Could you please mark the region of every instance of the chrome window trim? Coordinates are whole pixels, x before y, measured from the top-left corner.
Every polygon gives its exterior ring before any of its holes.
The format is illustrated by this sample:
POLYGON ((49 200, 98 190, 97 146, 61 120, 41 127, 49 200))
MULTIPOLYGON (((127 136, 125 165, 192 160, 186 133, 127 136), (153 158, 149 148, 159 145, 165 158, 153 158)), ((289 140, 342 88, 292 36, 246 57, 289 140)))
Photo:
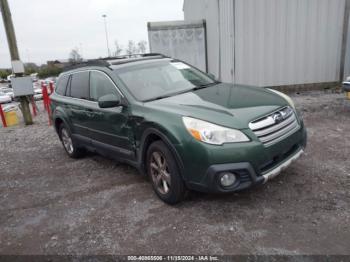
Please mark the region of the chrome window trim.
MULTIPOLYGON (((61 76, 67 75, 71 76, 74 74, 85 72, 97 72, 105 75, 114 86, 118 92, 121 96, 121 97, 125 99, 125 97, 116 84, 111 78, 108 74, 101 70, 93 69, 83 69, 85 70, 80 70, 72 72, 66 72, 61 74, 61 76)), ((56 88, 54 91, 54 94, 61 97, 65 97, 74 99, 82 101, 87 101, 95 103, 97 103, 97 102, 89 100, 76 98, 69 96, 63 96, 56 93, 56 88)), ((89 81, 89 89, 90 87, 90 79, 89 81)))
POLYGON ((81 101, 88 102, 92 104, 98 104, 98 102, 84 99, 76 98, 68 96, 57 95, 63 97, 64 97, 75 100, 81 101))

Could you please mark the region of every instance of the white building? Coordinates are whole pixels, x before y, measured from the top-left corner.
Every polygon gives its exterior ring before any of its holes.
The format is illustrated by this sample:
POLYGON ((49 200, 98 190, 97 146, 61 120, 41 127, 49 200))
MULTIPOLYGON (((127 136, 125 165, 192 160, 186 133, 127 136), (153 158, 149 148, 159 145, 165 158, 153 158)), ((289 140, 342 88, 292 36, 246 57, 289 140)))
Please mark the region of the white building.
POLYGON ((206 23, 207 66, 209 71, 223 81, 249 85, 266 86, 280 86, 313 84, 338 82, 342 80, 345 68, 345 75, 350 75, 350 39, 349 16, 350 0, 184 0, 184 16, 186 22, 204 19, 206 23))

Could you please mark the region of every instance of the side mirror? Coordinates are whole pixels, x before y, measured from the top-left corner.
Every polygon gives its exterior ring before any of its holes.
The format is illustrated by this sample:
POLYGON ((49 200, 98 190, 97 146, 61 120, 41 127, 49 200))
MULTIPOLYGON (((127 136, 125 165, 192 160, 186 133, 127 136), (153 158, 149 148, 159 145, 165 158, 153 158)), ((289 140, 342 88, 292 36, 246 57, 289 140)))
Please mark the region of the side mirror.
POLYGON ((120 98, 115 95, 114 95, 110 94, 112 95, 107 95, 103 96, 98 99, 98 104, 100 108, 109 108, 118 107, 122 105, 120 98))

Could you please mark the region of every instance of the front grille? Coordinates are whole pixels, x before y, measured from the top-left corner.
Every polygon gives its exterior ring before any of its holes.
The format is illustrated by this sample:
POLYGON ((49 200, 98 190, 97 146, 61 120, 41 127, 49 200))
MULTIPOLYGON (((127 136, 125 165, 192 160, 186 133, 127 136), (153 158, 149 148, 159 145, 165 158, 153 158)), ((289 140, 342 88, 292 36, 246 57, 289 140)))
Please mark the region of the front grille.
POLYGON ((272 113, 264 117, 254 121, 249 124, 250 128, 259 139, 265 146, 270 146, 287 137, 297 131, 300 127, 294 112, 290 107, 287 107, 272 113))

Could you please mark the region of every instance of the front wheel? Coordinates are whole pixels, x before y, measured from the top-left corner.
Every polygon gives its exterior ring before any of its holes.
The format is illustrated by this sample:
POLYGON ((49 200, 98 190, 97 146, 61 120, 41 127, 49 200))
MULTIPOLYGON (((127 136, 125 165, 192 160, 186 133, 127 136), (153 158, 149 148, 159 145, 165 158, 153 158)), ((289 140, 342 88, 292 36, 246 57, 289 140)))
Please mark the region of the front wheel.
POLYGON ((169 204, 175 204, 181 202, 185 196, 186 190, 183 180, 181 176, 176 162, 172 154, 166 145, 162 141, 159 141, 152 143, 147 152, 147 167, 148 175, 150 176, 153 188, 156 193, 160 199, 169 204))
POLYGON ((85 152, 83 148, 78 147, 78 146, 73 140, 70 132, 64 124, 61 124, 59 130, 59 136, 62 142, 62 144, 64 148, 68 155, 72 158, 78 158, 84 155, 85 152))

